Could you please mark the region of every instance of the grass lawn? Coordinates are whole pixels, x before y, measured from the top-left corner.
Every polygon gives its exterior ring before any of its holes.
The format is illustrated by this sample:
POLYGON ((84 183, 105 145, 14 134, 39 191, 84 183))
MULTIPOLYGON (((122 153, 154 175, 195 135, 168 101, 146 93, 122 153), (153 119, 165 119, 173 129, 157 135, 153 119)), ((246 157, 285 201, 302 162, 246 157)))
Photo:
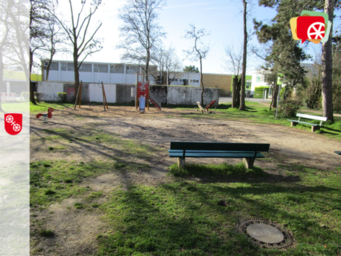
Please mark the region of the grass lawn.
MULTIPOLYGON (((90 188, 81 187, 82 180, 87 177, 91 177, 117 169, 128 173, 135 167, 127 164, 95 162, 83 163, 60 161, 38 161, 31 163, 31 207, 43 209, 51 204, 72 196, 80 199, 70 210, 75 211, 93 211, 106 215, 105 220, 111 225, 111 230, 97 237, 99 248, 98 255, 339 255, 341 251, 341 193, 340 189, 341 177, 341 168, 331 171, 312 169, 297 165, 285 166, 287 178, 280 178, 265 172, 258 167, 253 171, 244 169, 241 164, 208 166, 202 165, 187 165, 186 172, 180 171, 174 166, 170 167, 170 174, 178 177, 173 182, 154 187, 142 186, 130 186, 126 192, 118 188, 109 195, 99 192, 92 192, 90 188), (242 235, 236 232, 236 225, 239 220, 251 217, 265 218, 280 223, 292 232, 296 241, 296 245, 286 250, 262 249, 255 246, 242 235), (205 182, 199 183, 187 180, 187 176, 209 177, 205 182), (107 202, 100 204, 92 202, 97 198, 108 197, 107 202), (227 202, 227 206, 221 206, 217 203, 222 199, 227 202)), ((38 233, 42 236, 52 236, 54 231, 41 229, 38 233)))
MULTIPOLYGON (((276 108, 269 111, 269 107, 259 103, 255 102, 246 102, 246 111, 240 111, 237 109, 231 108, 231 104, 221 104, 217 107, 216 114, 210 114, 206 113, 202 114, 199 112, 195 113, 195 112, 191 115, 183 115, 184 118, 197 118, 214 119, 237 120, 246 120, 251 121, 255 123, 270 124, 276 124, 286 126, 290 126, 288 119, 299 119, 297 118, 286 118, 278 116, 276 120, 275 118, 276 108)), ((320 128, 320 131, 316 131, 315 133, 319 133, 327 136, 333 138, 341 140, 341 117, 334 117, 334 123, 328 122, 323 122, 323 127, 320 128)), ((311 126, 299 124, 296 126, 292 128, 294 129, 311 130, 311 126)), ((184 106, 180 107, 173 107, 177 109, 186 110, 193 109, 193 107, 187 107, 184 106)), ((301 109, 297 112, 311 115, 313 114, 304 110, 306 109, 301 109)), ((309 120, 308 123, 314 123, 319 124, 319 121, 309 120)))
MULTIPOLYGON (((72 197, 77 201, 67 209, 80 215, 90 212, 103 216, 102 220, 110 226, 109 230, 98 235, 96 241, 99 246, 96 256, 107 255, 231 255, 241 256, 248 255, 341 255, 341 167, 327 170, 316 169, 294 164, 286 165, 276 159, 271 159, 282 171, 282 175, 274 175, 256 166, 253 170, 246 170, 242 164, 230 165, 210 165, 188 164, 184 170, 178 169, 176 165, 169 166, 169 174, 174 180, 154 186, 139 185, 129 186, 126 192, 117 186, 112 192, 96 191, 83 185, 85 179, 113 172, 125 173, 141 171, 148 172, 152 166, 128 160, 128 156, 149 161, 157 155, 159 150, 135 140, 123 138, 117 135, 105 133, 95 124, 83 127, 82 131, 75 131, 69 128, 42 129, 41 133, 48 134, 39 140, 74 144, 78 142, 94 144, 122 152, 119 156, 113 153, 110 161, 98 161, 80 162, 57 159, 33 161, 30 167, 30 205, 32 212, 43 211, 51 205, 72 197), (263 249, 252 244, 245 235, 237 233, 236 226, 240 220, 254 217, 268 219, 278 223, 293 233, 295 244, 287 249, 263 249), (192 177, 201 178, 201 182, 193 181, 192 177), (219 204, 222 199, 227 203, 224 207, 219 204), (99 197, 107 200, 98 201, 99 197)), ((180 118, 206 118, 240 120, 246 120, 257 123, 269 123, 289 126, 287 118, 274 119, 274 114, 260 104, 247 102, 247 111, 234 110, 223 104, 219 106, 215 115, 205 113, 181 114, 180 118)), ((31 217, 31 235, 40 239, 50 239, 57 235, 55 230, 45 229, 48 219, 31 217)), ((321 130, 321 134, 341 139, 341 121, 337 118, 335 124, 328 124, 321 130)), ((56 109, 73 106, 73 104, 58 104, 42 103, 37 106, 30 106, 33 114, 45 111, 49 106, 56 109)), ((65 149, 51 147, 46 154, 65 149)), ((269 161, 268 157, 256 161, 269 161)), ((301 127, 310 131, 310 127, 301 127)))

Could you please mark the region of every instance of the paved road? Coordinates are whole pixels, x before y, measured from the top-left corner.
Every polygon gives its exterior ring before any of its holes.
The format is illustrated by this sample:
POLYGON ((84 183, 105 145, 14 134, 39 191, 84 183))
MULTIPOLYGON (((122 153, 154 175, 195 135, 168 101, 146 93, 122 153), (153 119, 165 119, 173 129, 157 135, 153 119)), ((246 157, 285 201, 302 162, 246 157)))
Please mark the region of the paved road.
MULTIPOLYGON (((257 98, 246 98, 246 101, 255 102, 271 102, 271 99, 265 99, 265 100, 257 98)), ((228 103, 232 102, 232 97, 219 97, 219 104, 224 103, 228 103)))

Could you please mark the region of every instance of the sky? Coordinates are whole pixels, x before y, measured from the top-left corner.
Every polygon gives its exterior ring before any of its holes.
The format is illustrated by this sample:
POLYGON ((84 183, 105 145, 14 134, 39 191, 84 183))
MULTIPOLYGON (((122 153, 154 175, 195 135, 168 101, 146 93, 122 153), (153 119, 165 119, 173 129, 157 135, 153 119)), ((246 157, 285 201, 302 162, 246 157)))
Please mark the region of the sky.
MULTIPOLYGON (((193 61, 186 59, 186 55, 183 51, 193 47, 193 41, 184 38, 184 35, 190 24, 195 25, 197 29, 205 29, 210 35, 203 38, 202 43, 209 46, 210 50, 207 57, 203 62, 203 73, 233 74, 231 71, 224 68, 223 59, 225 55, 224 47, 242 47, 243 39, 243 6, 242 1, 222 0, 215 1, 199 0, 168 0, 162 10, 158 11, 158 23, 167 34, 163 40, 163 45, 167 48, 171 46, 176 49, 176 54, 181 62, 183 67, 190 65, 199 66, 199 62, 193 61)), ((120 8, 125 4, 125 1, 113 0, 102 0, 103 3, 94 15, 91 24, 92 28, 102 22, 102 26, 97 33, 97 36, 104 39, 103 49, 89 57, 84 61, 119 63, 124 62, 120 59, 124 51, 115 47, 121 42, 119 28, 123 24, 118 16, 120 8)), ((253 30, 253 18, 268 23, 276 15, 276 11, 271 8, 258 7, 258 1, 253 0, 253 5, 251 9, 247 24, 248 30, 253 30)), ((250 73, 261 66, 262 60, 254 56, 249 55, 247 60, 248 66, 247 73, 250 73)), ((59 10, 64 20, 70 19, 68 0, 59 0, 59 10)), ((55 60, 72 60, 72 55, 63 53, 55 55, 55 60)), ((259 45, 255 34, 249 44, 257 46, 259 45)), ((314 54, 313 48, 318 50, 320 46, 308 46, 308 52, 314 54)), ((78 5, 74 5, 74 11, 76 14, 78 5)), ((83 9, 89 12, 89 6, 88 9, 83 9)))

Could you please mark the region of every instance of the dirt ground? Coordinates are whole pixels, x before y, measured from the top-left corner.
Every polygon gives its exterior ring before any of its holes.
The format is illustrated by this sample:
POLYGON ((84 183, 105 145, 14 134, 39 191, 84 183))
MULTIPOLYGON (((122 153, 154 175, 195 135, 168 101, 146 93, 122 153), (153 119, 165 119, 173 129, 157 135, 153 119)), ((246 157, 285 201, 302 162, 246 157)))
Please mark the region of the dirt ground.
MULTIPOLYGON (((31 161, 46 159, 53 160, 62 159, 79 161, 104 160, 111 160, 112 152, 100 145, 83 143, 74 141, 67 152, 48 153, 48 147, 55 144, 41 143, 40 137, 51 136, 42 130, 60 128, 81 131, 85 134, 95 127, 109 134, 117 134, 120 138, 136 140, 160 150, 155 153, 152 160, 148 162, 151 167, 151 172, 121 173, 115 172, 84 180, 81 185, 91 187, 93 191, 103 191, 108 197, 111 190, 120 187, 125 190, 129 184, 143 184, 153 186, 172 180, 167 174, 167 168, 177 160, 168 157, 168 149, 171 141, 204 141, 225 142, 270 143, 270 152, 265 154, 267 158, 260 160, 256 160, 255 164, 270 173, 285 177, 285 173, 278 165, 298 164, 325 170, 329 170, 341 166, 341 158, 333 152, 341 149, 341 142, 326 137, 322 135, 289 127, 289 122, 287 127, 272 124, 268 125, 255 124, 247 120, 233 120, 228 117, 223 120, 182 118, 197 113, 193 110, 182 111, 164 108, 161 112, 153 108, 143 114, 138 113, 134 107, 110 107, 105 113, 102 106, 83 106, 78 110, 68 109, 54 111, 52 119, 46 124, 31 115, 31 161)), ((49 238, 31 237, 31 254, 38 255, 93 255, 96 251, 96 236, 105 232, 108 228, 103 220, 101 214, 94 212, 77 212, 69 209, 75 202, 76 198, 70 198, 59 204, 53 204, 47 210, 31 212, 31 219, 40 220, 46 223, 46 229, 54 230, 56 234, 54 239, 49 238)), ((200 163, 239 163, 242 159, 186 159, 187 162, 200 163)), ((132 158, 128 160, 143 163, 148 163, 144 159, 132 158)), ((106 201, 105 197, 98 200, 106 201)))

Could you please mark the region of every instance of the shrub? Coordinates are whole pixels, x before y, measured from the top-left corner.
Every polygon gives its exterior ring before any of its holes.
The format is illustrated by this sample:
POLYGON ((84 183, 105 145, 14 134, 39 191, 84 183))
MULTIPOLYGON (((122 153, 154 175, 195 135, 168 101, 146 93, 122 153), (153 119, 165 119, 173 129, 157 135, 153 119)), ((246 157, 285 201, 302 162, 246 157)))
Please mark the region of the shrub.
POLYGON ((297 113, 297 111, 300 107, 302 103, 301 101, 297 100, 283 100, 285 101, 281 101, 279 105, 279 115, 283 117, 295 117, 297 113))
POLYGON ((63 92, 59 92, 57 93, 58 97, 58 101, 64 103, 66 102, 66 99, 67 93, 63 92))
POLYGON ((21 92, 21 97, 26 101, 30 100, 29 99, 29 92, 21 92))
POLYGON ((305 92, 304 98, 308 108, 315 109, 320 109, 322 105, 321 102, 321 97, 322 87, 321 80, 316 78, 310 80, 306 89, 305 92))
POLYGON ((280 98, 282 98, 284 100, 288 99, 286 98, 291 98, 292 94, 292 88, 288 86, 286 86, 282 88, 280 92, 280 98))

